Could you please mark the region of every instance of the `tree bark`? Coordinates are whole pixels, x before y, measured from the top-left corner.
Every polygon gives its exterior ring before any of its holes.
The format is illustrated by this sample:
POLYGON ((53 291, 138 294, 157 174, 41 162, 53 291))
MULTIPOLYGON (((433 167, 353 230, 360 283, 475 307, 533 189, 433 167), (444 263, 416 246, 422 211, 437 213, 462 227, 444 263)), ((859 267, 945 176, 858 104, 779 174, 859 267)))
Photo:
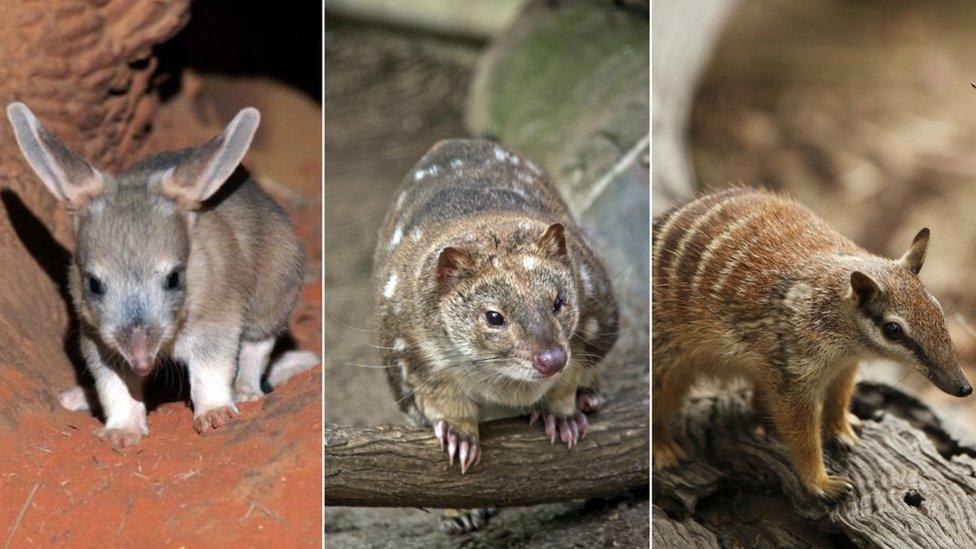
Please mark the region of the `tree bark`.
POLYGON ((860 443, 849 453, 828 445, 825 455, 828 473, 848 476, 855 485, 854 494, 836 504, 828 504, 809 495, 799 484, 791 458, 776 436, 756 429, 757 421, 750 408, 748 391, 731 392, 691 399, 676 431, 677 439, 689 457, 681 466, 653 474, 653 528, 656 547, 686 547, 694 539, 694 546, 711 547, 742 546, 757 547, 808 546, 921 547, 963 546, 976 539, 976 451, 948 428, 938 414, 913 397, 887 385, 861 383, 852 408, 862 420, 860 443))
POLYGON ((490 422, 481 426, 482 461, 462 476, 457 465, 449 467, 446 452, 441 450, 431 431, 399 426, 361 427, 327 426, 325 432, 325 504, 351 506, 440 507, 518 506, 608 496, 648 484, 649 474, 649 452, 648 401, 646 396, 633 395, 610 400, 600 412, 589 415, 589 432, 578 446, 568 450, 563 443, 551 444, 538 425, 530 427, 524 417, 490 422))

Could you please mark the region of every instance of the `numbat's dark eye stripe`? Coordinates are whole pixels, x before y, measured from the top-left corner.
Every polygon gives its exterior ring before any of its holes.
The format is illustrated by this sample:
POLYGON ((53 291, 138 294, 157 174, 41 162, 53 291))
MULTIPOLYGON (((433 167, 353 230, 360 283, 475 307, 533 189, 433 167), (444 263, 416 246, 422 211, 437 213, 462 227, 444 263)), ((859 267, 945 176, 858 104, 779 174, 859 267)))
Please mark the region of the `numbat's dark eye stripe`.
POLYGON ((883 332, 885 337, 893 341, 901 341, 905 336, 904 331, 901 325, 895 322, 888 322, 883 325, 883 332))
POLYGON ((487 311, 485 314, 486 320, 490 326, 500 326, 504 324, 505 320, 503 316, 499 313, 495 311, 487 311))

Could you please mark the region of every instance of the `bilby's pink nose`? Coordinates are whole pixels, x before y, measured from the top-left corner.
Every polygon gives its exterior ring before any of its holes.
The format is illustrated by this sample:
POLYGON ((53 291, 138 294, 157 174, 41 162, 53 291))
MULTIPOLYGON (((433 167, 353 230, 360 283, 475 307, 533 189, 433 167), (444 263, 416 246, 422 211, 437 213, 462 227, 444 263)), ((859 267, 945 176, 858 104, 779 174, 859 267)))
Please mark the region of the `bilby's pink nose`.
POLYGON ((146 332, 144 328, 138 327, 130 330, 127 336, 129 352, 129 357, 131 369, 138 375, 145 376, 151 371, 153 364, 149 356, 148 342, 146 332))
POLYGON ((561 371, 565 366, 567 362, 567 355, 565 351, 561 346, 551 348, 540 351, 533 357, 533 367, 544 376, 549 377, 561 371))

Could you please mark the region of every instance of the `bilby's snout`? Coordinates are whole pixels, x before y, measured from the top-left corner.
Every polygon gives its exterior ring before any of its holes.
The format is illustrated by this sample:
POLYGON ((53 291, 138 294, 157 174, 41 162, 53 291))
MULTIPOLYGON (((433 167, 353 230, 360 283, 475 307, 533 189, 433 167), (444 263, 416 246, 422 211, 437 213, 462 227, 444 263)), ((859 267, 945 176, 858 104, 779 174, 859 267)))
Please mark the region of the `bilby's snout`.
POLYGON ((144 325, 138 324, 119 331, 116 335, 116 339, 124 356, 129 363, 131 370, 141 376, 146 376, 152 369, 155 358, 151 352, 150 337, 149 330, 144 325))

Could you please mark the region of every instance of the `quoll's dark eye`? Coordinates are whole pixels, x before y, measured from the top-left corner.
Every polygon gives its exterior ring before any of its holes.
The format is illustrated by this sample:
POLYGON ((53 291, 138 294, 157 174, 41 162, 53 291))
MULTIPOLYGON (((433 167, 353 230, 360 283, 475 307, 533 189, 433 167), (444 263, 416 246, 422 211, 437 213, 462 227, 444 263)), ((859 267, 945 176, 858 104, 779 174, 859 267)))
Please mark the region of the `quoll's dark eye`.
POLYGON ((181 285, 181 279, 180 270, 175 269, 165 278, 164 288, 169 291, 173 291, 179 289, 181 285))
POLYGON ((94 276, 89 274, 90 275, 86 275, 86 283, 89 293, 95 296, 101 296, 105 294, 105 286, 101 280, 94 276))
POLYGON ((895 322, 886 322, 883 327, 883 332, 885 337, 890 340, 897 341, 903 339, 905 335, 903 328, 899 323, 895 322))
POLYGON ((488 311, 485 313, 485 317, 488 324, 492 326, 500 326, 504 325, 505 321, 504 317, 499 313, 495 311, 488 311))
POLYGON ((556 315, 561 311, 565 304, 565 300, 560 296, 556 298, 553 307, 553 311, 556 315))

